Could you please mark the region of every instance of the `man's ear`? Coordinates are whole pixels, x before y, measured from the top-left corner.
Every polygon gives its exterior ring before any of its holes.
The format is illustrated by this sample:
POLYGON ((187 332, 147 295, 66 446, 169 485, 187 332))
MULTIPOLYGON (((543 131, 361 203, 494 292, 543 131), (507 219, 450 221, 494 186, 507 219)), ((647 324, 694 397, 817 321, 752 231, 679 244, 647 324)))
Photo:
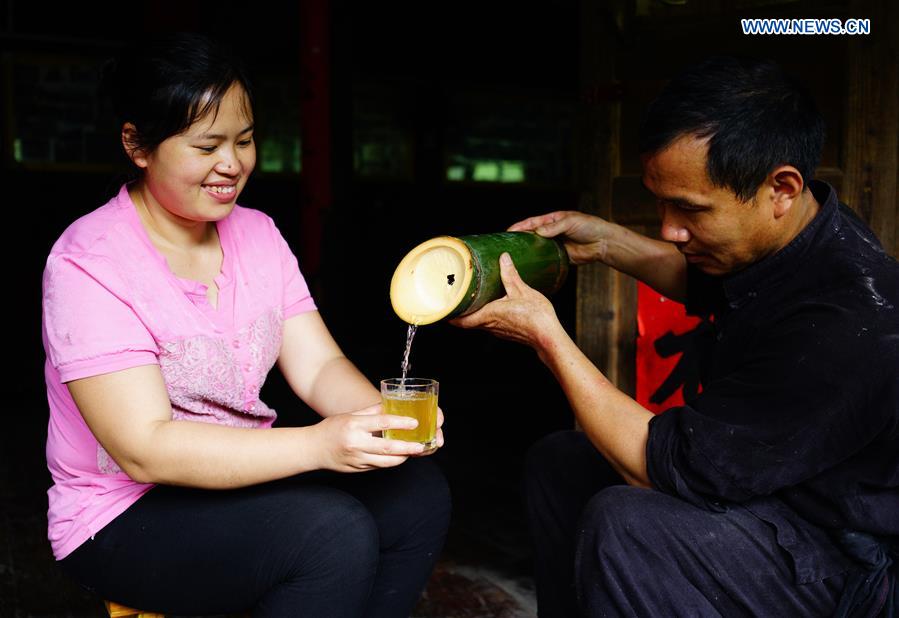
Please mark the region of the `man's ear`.
POLYGON ((772 170, 768 177, 768 182, 772 197, 774 218, 779 218, 787 214, 792 206, 800 197, 805 186, 804 180, 798 169, 789 165, 783 165, 772 170))
POLYGON ((133 123, 127 122, 122 126, 121 138, 122 144, 126 154, 135 165, 140 168, 146 168, 148 164, 146 155, 142 149, 138 146, 137 136, 138 136, 136 127, 133 123))

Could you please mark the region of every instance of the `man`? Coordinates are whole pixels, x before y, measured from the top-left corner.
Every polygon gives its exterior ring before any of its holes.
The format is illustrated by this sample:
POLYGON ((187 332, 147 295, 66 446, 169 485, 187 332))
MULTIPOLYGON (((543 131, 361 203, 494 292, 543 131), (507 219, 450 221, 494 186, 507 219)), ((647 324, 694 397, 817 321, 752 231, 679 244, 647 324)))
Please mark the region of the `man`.
POLYGON ((662 240, 650 239, 603 220, 577 212, 555 212, 521 221, 509 229, 562 238, 574 264, 601 262, 641 280, 669 298, 685 301, 689 312, 711 316, 713 328, 703 347, 703 391, 691 401, 655 416, 613 386, 585 356, 561 327, 548 300, 523 283, 506 254, 500 261, 507 296, 454 323, 467 328, 482 328, 533 347, 563 388, 583 431, 551 435, 533 447, 525 473, 528 513, 536 550, 539 615, 731 616, 870 615, 888 611, 896 590, 895 551, 899 530, 899 269, 869 230, 823 182, 811 181, 824 140, 823 122, 807 94, 771 63, 716 57, 694 66, 673 80, 649 109, 640 135, 644 184, 658 198, 662 240))

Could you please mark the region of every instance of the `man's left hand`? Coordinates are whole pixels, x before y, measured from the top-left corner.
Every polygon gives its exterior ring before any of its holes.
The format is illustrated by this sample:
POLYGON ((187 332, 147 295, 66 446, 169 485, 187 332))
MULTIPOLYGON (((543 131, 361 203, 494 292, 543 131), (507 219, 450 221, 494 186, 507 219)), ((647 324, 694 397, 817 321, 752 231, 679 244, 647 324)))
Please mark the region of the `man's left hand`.
POLYGON ((526 284, 519 275, 508 253, 503 253, 500 257, 500 269, 502 282, 507 296, 487 304, 479 310, 469 315, 454 319, 450 323, 463 328, 477 328, 485 330, 501 338, 525 344, 535 349, 541 357, 554 335, 563 330, 550 301, 543 295, 526 284))

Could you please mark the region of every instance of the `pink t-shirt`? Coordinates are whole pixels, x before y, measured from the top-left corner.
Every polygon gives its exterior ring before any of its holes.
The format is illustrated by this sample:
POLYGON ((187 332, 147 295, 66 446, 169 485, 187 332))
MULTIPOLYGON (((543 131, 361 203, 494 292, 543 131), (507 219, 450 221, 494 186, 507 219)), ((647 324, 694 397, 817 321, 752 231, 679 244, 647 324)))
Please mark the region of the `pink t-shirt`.
POLYGON ((65 385, 68 381, 149 364, 159 364, 172 406, 173 418, 241 427, 269 428, 277 414, 258 399, 260 388, 279 353, 284 319, 316 308, 294 256, 271 219, 263 213, 238 206, 217 227, 223 251, 222 272, 214 279, 219 289, 216 309, 207 301, 205 284, 178 278, 152 244, 124 185, 113 200, 73 223, 56 242, 47 261, 43 281, 43 339, 46 355, 45 374, 50 412, 46 456, 54 485, 49 489, 48 536, 56 559, 62 559, 129 507, 154 485, 134 482, 117 465, 91 433, 65 385))

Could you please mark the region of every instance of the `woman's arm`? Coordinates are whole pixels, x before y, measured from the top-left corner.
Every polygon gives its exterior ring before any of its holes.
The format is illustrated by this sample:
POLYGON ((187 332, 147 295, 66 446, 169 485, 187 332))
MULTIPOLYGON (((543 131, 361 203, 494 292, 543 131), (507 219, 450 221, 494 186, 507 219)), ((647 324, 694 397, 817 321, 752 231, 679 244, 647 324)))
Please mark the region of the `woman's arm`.
MULTIPOLYGON (((326 418, 364 408, 380 402, 380 393, 343 353, 333 338, 317 311, 312 311, 296 315, 285 321, 282 344, 278 362, 283 375, 297 396, 326 418)), ((445 444, 442 429, 444 419, 442 410, 438 408, 436 443, 438 448, 445 444)))
POLYGON ((283 329, 283 338, 278 360, 280 370, 296 395, 324 417, 358 410, 380 402, 380 393, 343 353, 331 335, 318 311, 310 311, 293 316, 285 321, 283 329))
POLYGON ((391 428, 412 428, 414 420, 381 414, 379 405, 325 419, 314 426, 297 428, 246 429, 172 419, 171 403, 158 365, 146 365, 73 381, 66 383, 75 402, 96 438, 125 472, 136 481, 220 489, 240 487, 277 479, 320 468, 349 472, 399 465, 409 456, 423 452, 419 444, 373 437, 372 433, 391 428))

